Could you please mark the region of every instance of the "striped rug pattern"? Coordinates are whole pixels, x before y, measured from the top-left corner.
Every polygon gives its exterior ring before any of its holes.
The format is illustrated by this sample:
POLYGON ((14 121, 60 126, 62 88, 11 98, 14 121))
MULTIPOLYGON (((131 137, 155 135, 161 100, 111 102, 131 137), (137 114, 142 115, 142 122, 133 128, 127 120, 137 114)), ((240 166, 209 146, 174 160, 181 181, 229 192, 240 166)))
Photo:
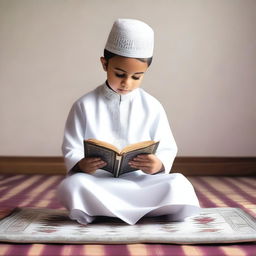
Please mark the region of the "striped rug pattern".
MULTIPOLYGON (((66 245, 44 244, 14 244, 0 243, 0 256, 36 256, 40 255, 45 256, 117 256, 197 256, 214 256, 218 255, 229 256, 256 256, 256 243, 217 245, 178 245, 156 244, 138 244, 116 245, 66 245)), ((64 177, 60 175, 47 176, 45 175, 0 175, 0 217, 3 217, 15 207, 43 207, 57 209, 62 208, 56 198, 55 194, 57 186, 64 177)), ((189 178, 194 186, 202 207, 237 207, 242 209, 256 218, 256 177, 234 177, 194 176, 189 178)))

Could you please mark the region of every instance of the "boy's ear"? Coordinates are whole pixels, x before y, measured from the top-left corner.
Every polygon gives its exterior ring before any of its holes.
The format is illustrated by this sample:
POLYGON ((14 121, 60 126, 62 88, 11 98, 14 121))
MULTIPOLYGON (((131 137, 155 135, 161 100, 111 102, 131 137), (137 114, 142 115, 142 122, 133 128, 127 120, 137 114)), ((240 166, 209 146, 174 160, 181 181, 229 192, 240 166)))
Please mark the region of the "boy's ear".
POLYGON ((107 60, 103 57, 101 57, 100 60, 102 64, 102 66, 105 72, 106 70, 107 72, 107 60))

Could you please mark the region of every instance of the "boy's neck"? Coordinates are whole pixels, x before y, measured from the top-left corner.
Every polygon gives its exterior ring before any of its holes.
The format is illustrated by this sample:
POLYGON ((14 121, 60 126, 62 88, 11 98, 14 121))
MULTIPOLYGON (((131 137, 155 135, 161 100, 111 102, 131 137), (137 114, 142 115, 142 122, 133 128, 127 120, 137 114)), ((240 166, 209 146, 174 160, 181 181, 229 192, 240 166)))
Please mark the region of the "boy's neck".
POLYGON ((130 99, 131 99, 136 95, 137 89, 136 89, 131 92, 127 94, 123 95, 118 94, 117 92, 112 89, 107 80, 104 87, 102 87, 103 89, 103 94, 108 98, 112 100, 124 101, 130 99))
POLYGON ((113 92, 118 93, 112 89, 107 80, 106 79, 106 84, 110 90, 111 89, 113 92))

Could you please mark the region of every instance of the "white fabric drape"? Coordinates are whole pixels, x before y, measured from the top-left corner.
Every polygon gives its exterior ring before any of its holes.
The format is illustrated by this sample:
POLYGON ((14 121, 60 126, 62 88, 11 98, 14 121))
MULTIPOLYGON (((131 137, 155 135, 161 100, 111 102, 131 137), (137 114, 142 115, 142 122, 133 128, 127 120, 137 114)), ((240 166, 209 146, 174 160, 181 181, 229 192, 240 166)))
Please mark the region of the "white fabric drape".
POLYGON ((84 224, 93 221, 92 216, 100 215, 117 217, 130 224, 135 224, 143 215, 158 215, 169 214, 174 219, 181 219, 194 213, 199 210, 199 204, 192 186, 188 180, 181 174, 168 174, 177 152, 177 147, 170 128, 166 114, 161 104, 153 97, 139 88, 126 95, 119 95, 112 90, 104 83, 91 92, 85 95, 75 102, 71 109, 66 123, 62 148, 67 170, 71 170, 74 165, 84 157, 83 139, 93 138, 111 143, 122 149, 125 145, 147 140, 160 141, 156 154, 165 167, 165 174, 148 175, 139 170, 132 173, 127 173, 116 179, 109 173, 100 169, 93 174, 78 173, 67 177, 59 186, 58 195, 64 206, 70 210, 70 217, 84 224))

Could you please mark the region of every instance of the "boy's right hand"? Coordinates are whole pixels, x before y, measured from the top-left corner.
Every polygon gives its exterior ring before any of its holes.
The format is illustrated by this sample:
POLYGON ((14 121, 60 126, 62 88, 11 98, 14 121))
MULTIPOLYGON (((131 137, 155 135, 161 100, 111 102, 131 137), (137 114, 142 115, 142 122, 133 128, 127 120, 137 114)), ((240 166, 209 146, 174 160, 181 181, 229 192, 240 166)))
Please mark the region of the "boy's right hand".
POLYGON ((95 157, 91 157, 87 158, 84 158, 79 161, 78 164, 80 170, 86 173, 92 173, 99 169, 103 167, 107 164, 105 161, 101 160, 101 158, 95 157))

